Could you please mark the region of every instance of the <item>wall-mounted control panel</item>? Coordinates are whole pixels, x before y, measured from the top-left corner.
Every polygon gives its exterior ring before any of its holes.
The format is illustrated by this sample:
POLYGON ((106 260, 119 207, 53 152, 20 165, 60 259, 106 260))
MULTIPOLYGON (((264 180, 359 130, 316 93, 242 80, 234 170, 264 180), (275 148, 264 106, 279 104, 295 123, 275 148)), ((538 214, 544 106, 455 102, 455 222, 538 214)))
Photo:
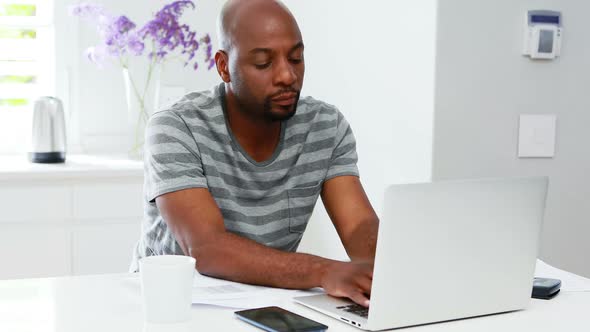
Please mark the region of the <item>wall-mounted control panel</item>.
POLYGON ((526 14, 525 31, 524 36, 523 55, 526 55, 533 59, 553 59, 559 56, 561 51, 561 43, 563 32, 561 12, 546 10, 529 10, 526 14))

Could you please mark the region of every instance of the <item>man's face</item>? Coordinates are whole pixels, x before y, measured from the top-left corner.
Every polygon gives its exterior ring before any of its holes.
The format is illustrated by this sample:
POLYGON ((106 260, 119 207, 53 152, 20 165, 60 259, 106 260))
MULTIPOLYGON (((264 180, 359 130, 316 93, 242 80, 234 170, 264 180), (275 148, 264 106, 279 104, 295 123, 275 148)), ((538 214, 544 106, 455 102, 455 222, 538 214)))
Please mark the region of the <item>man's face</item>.
POLYGON ((234 35, 233 47, 229 51, 229 69, 231 80, 231 88, 242 111, 253 117, 271 121, 279 121, 288 119, 294 115, 302 86, 305 68, 303 53, 304 49, 301 34, 294 20, 270 15, 265 17, 263 12, 257 17, 247 23, 248 29, 237 29, 234 35))

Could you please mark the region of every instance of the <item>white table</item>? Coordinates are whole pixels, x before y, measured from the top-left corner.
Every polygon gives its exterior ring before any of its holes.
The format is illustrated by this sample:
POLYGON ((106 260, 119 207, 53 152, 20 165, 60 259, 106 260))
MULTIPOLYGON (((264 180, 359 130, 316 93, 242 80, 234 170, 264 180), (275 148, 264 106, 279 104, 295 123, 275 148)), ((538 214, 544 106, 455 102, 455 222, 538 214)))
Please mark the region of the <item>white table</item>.
MULTIPOLYGON (((259 331, 259 330, 235 318, 232 309, 223 308, 206 305, 193 305, 192 321, 182 324, 162 326, 144 324, 141 303, 139 277, 135 274, 102 275, 35 279, 10 280, 0 281, 0 331, 5 332, 36 331, 67 332, 151 332, 242 331, 259 331)), ((422 326, 405 330, 414 332, 436 331, 590 331, 590 291, 566 291, 567 287, 564 282, 564 290, 553 300, 532 300, 530 306, 527 310, 510 313, 422 326)), ((330 331, 360 331, 353 327, 286 300, 277 305, 328 325, 330 331)), ((545 266, 541 271, 544 277, 555 277, 576 282, 578 288, 590 289, 590 280, 545 266)))

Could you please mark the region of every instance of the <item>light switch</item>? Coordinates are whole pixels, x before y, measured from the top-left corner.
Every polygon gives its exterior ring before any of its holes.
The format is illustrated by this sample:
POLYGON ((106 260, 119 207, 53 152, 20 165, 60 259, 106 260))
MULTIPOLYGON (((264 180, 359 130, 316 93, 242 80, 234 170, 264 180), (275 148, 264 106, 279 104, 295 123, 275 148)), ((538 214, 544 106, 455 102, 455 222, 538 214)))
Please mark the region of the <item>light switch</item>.
POLYGON ((538 157, 550 158, 554 156, 555 152, 556 122, 556 115, 545 115, 521 114, 519 122, 518 156, 522 158, 531 158, 538 157))

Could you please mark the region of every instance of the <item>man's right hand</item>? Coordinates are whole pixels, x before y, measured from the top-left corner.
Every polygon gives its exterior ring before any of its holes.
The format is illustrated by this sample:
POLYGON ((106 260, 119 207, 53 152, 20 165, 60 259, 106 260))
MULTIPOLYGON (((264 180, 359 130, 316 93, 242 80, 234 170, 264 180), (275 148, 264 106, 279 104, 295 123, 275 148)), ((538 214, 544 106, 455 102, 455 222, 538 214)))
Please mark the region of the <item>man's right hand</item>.
POLYGON ((327 267, 321 279, 321 285, 328 294, 337 297, 346 297, 359 304, 365 307, 369 306, 373 273, 373 263, 369 262, 335 262, 327 267))

